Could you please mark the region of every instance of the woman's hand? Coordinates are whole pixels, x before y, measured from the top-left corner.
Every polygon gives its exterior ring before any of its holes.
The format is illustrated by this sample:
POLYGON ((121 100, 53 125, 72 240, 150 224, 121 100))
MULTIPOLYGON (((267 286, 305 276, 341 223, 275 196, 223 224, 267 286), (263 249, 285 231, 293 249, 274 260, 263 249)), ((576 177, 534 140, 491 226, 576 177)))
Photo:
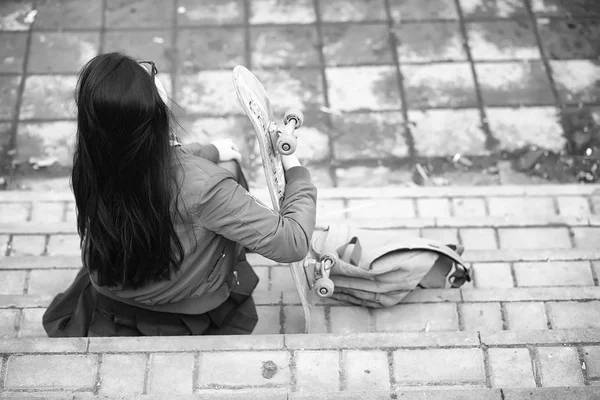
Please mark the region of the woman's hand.
POLYGON ((301 166, 301 165, 295 153, 288 155, 281 155, 282 164, 285 171, 297 166, 301 166))
POLYGON ((241 161, 241 155, 238 148, 234 142, 230 139, 219 139, 212 142, 212 143, 217 149, 219 153, 219 162, 235 160, 239 162, 241 161))

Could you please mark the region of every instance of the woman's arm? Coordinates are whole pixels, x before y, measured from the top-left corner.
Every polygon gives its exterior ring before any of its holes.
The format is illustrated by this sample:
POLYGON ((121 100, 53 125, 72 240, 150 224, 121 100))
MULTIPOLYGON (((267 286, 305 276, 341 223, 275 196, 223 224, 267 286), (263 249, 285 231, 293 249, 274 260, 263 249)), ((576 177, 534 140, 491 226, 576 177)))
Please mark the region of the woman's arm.
POLYGON ((310 172, 300 165, 295 166, 287 165, 291 168, 285 172, 286 186, 284 199, 279 214, 267 207, 232 179, 230 175, 224 173, 215 175, 207 182, 201 194, 197 209, 197 214, 200 223, 208 229, 242 245, 261 255, 278 262, 293 262, 302 260, 309 252, 312 235, 315 227, 317 190, 310 180, 310 172))

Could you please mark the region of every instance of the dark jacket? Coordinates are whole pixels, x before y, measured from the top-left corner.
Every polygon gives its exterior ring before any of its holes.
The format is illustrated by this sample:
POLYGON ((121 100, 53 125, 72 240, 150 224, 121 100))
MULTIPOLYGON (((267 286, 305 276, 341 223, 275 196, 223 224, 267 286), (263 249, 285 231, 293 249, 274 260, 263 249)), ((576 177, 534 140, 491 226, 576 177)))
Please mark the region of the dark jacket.
POLYGON ((316 217, 316 187, 311 183, 309 171, 303 167, 294 167, 286 172, 286 186, 285 197, 279 213, 273 211, 258 200, 235 181, 231 173, 215 164, 218 159, 218 152, 214 146, 189 146, 177 151, 178 162, 174 162, 182 188, 178 204, 183 219, 173 221, 186 255, 179 270, 170 280, 151 284, 142 288, 133 290, 120 287, 98 287, 93 276, 91 281, 100 293, 120 301, 156 311, 190 314, 200 314, 216 308, 228 298, 233 287, 237 284, 234 269, 237 253, 240 245, 272 260, 284 263, 302 260, 308 253, 316 217))

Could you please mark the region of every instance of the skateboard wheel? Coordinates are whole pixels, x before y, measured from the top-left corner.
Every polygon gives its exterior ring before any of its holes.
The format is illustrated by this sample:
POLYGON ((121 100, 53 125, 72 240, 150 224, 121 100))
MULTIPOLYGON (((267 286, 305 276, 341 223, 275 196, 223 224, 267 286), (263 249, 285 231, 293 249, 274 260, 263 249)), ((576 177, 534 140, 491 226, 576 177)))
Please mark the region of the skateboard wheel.
POLYGON ((295 120, 295 129, 296 129, 300 128, 303 124, 304 118, 302 111, 298 109, 290 109, 285 113, 284 120, 284 124, 288 124, 291 120, 295 120))
POLYGON ((315 289, 318 296, 324 298, 331 297, 334 291, 334 284, 332 280, 327 278, 321 278, 316 281, 315 285, 315 289))
POLYGON ((326 263, 324 262, 330 261, 331 265, 326 269, 330 269, 337 263, 338 259, 338 255, 337 254, 332 252, 327 252, 329 253, 325 253, 320 257, 320 261, 326 263))
POLYGON ((289 155, 295 152, 297 145, 297 141, 295 137, 291 135, 286 135, 278 138, 277 143, 277 148, 278 152, 284 155, 289 155))

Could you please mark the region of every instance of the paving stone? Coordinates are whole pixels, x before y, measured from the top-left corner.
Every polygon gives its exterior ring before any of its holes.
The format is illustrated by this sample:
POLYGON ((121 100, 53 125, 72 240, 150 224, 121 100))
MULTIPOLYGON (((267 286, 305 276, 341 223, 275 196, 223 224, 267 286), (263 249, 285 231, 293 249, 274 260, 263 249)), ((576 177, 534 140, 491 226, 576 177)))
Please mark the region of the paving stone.
POLYGON ((102 16, 102 0, 42 0, 35 5, 38 12, 35 19, 34 29, 61 29, 84 28, 89 29, 100 28, 102 16))
POLYGON ((560 330, 511 330, 486 333, 486 332, 481 333, 481 343, 490 346, 510 346, 538 344, 539 345, 558 345, 563 346, 570 343, 574 344, 585 343, 594 343, 598 341, 599 333, 597 329, 560 330))
MULTIPOLYGON (((250 31, 250 37, 253 65, 259 68, 266 67, 315 66, 319 66, 319 59, 317 50, 317 32, 315 26, 272 26, 270 27, 253 27, 250 31)), ((243 54, 243 40, 241 40, 239 52, 243 54)), ((215 46, 215 50, 219 51, 220 47, 215 46)))
POLYGON ((360 0, 349 2, 342 0, 329 0, 324 2, 318 2, 320 9, 321 19, 326 22, 334 21, 337 22, 357 21, 372 20, 378 20, 385 21, 387 17, 385 10, 384 0, 360 0))
POLYGON ((372 313, 375 323, 376 332, 418 331, 427 331, 458 330, 458 320, 455 304, 438 303, 436 304, 401 304, 383 309, 374 309, 372 313))
POLYGON ((347 211, 343 200, 319 200, 317 203, 317 221, 326 220, 334 220, 343 219, 347 211))
POLYGON ((401 24, 395 28, 394 32, 397 38, 399 59, 401 63, 443 61, 467 61, 467 56, 463 44, 463 39, 460 29, 460 25, 456 22, 430 22, 415 24, 409 23, 405 24, 401 24))
POLYGON ((596 261, 592 261, 592 267, 593 273, 595 277, 595 281, 596 285, 598 285, 598 281, 600 278, 600 262, 596 261))
POLYGON ((343 367, 344 369, 345 389, 349 391, 366 391, 370 392, 378 390, 390 391, 390 386, 389 365, 387 352, 381 351, 358 351, 351 350, 342 352, 343 367))
POLYGON ((1 42, 0 51, 0 73, 21 73, 23 67, 24 57, 26 50, 27 35, 25 33, 17 32, 0 32, 0 44, 1 42))
POLYGON ((332 116, 332 122, 335 129, 333 142, 336 159, 353 160, 358 157, 373 158, 387 157, 390 153, 398 157, 408 156, 408 149, 404 136, 403 117, 400 111, 387 112, 344 114, 340 116, 332 116), (369 132, 369 146, 364 146, 365 132, 369 132))
MULTIPOLYGON (((285 333, 289 334, 304 333, 304 313, 301 306, 284 306, 283 310, 284 314, 283 327, 285 333)), ((318 306, 313 309, 312 318, 312 326, 311 330, 315 333, 327 333, 327 323, 325 319, 324 307, 318 306)))
POLYGON ((191 73, 195 73, 204 69, 232 68, 239 64, 245 64, 244 53, 244 29, 231 27, 225 28, 220 28, 203 29, 200 36, 197 30, 183 29, 178 32, 177 49, 180 71, 187 74, 191 73), (198 57, 198 54, 203 54, 203 57, 198 57))
POLYGON ((473 198, 465 197, 463 198, 455 198, 451 199, 453 211, 453 215, 456 217, 478 217, 487 215, 485 200, 482 198, 473 198))
POLYGON ((537 349, 541 373, 541 380, 542 386, 547 387, 576 386, 584 386, 584 381, 578 356, 577 349, 573 347, 541 347, 537 349))
POLYGON ((529 400, 594 400, 600 396, 600 388, 582 387, 568 387, 564 388, 540 388, 532 389, 507 389, 503 391, 505 396, 503 400, 520 400, 526 398, 529 400))
POLYGON ((281 324, 280 320, 281 308, 280 306, 257 306, 257 311, 259 320, 252 334, 260 335, 269 334, 279 334, 281 330, 281 324))
POLYGON ((29 29, 30 23, 25 21, 26 17, 33 8, 33 1, 11 0, 1 2, 0 7, 0 30, 15 31, 24 31, 29 29))
POLYGON ((0 104, 0 119, 9 120, 13 117, 17 99, 17 92, 20 82, 21 77, 9 76, 0 76, 0 95, 2 96, 3 100, 2 104, 0 104))
POLYGON ((454 20, 458 19, 458 16, 454 1, 448 0, 435 0, 425 3, 421 2, 418 0, 391 0, 390 3, 391 15, 396 22, 402 22, 408 20, 435 19, 450 19, 454 20))
POLYGON ((531 197, 527 198, 495 197, 490 197, 488 200, 489 211, 491 216, 520 215, 556 215, 553 199, 549 197, 531 197))
POLYGON ((229 113, 240 113, 241 109, 235 96, 235 92, 230 90, 231 80, 231 73, 228 71, 202 71, 204 72, 192 75, 181 75, 179 85, 176 94, 176 101, 187 113, 207 113, 215 115, 223 115, 229 113))
POLYGON ((278 385, 287 385, 290 379, 289 354, 284 351, 247 351, 245 352, 212 352, 200 353, 199 357, 198 378, 198 384, 200 388, 227 386, 232 387, 278 385))
POLYGON ((244 0, 178 0, 178 7, 184 12, 177 12, 177 18, 178 26, 192 26, 214 24, 220 25, 234 23, 242 23, 244 19, 244 0))
MULTIPOLYGON (((7 235, 0 235, 0 258, 2 258, 6 256, 8 250, 9 236, 7 235)), ((1 210, 1 206, 0 208, 1 210)))
POLYGON ((296 288, 294 282, 290 273, 289 269, 285 267, 283 268, 276 268, 271 268, 270 277, 270 290, 276 292, 296 291, 296 288))
POLYGON ((316 18, 312 0, 300 0, 292 2, 281 2, 277 0, 252 0, 250 10, 250 15, 249 20, 251 24, 274 23, 280 24, 291 23, 310 23, 314 22, 316 18))
POLYGON ((46 295, 53 296, 59 293, 66 291, 73 281, 78 271, 77 269, 57 269, 55 270, 32 270, 30 276, 29 289, 28 293, 34 295, 46 295))
MULTIPOLYGON (((379 24, 326 25, 322 27, 323 37, 323 53, 325 57, 325 63, 329 66, 347 65, 368 64, 392 64, 393 59, 391 49, 389 43, 389 32, 387 24, 381 23, 379 24)), ((293 56, 296 55, 294 51, 293 56)))
POLYGON ((347 208, 348 210, 348 218, 353 219, 378 219, 401 218, 415 218, 415 212, 412 199, 374 199, 372 200, 349 200, 347 208))
POLYGON ((256 75, 264 86, 267 92, 272 99, 277 99, 277 101, 273 106, 276 115, 282 115, 290 108, 298 108, 304 111, 312 111, 317 112, 323 104, 323 95, 322 74, 319 69, 307 68, 300 69, 255 70, 256 75))
POLYGON ((528 14, 523 0, 461 0, 460 3, 464 15, 466 19, 477 18, 505 18, 515 16, 523 16, 528 14))
POLYGON ((393 352, 394 372, 395 381, 400 386, 412 385, 422 383, 447 383, 455 381, 464 382, 481 383, 485 381, 484 365, 481 350, 477 349, 430 349, 426 350, 399 350, 393 352))
POLYGON ((32 337, 46 337, 47 335, 42 323, 42 319, 43 315, 46 310, 45 308, 29 308, 25 309, 22 309, 22 314, 19 332, 19 338, 32 337))
POLYGON ((60 389, 64 390, 89 389, 93 388, 97 372, 97 357, 92 355, 22 355, 24 356, 9 356, 6 379, 4 385, 6 389, 60 389))
POLYGON ((501 249, 538 249, 551 247, 557 249, 564 249, 571 248, 571 242, 568 230, 565 228, 558 227, 554 228, 498 228, 499 240, 501 249))
POLYGON ((340 352, 335 351, 297 351, 295 355, 296 369, 295 373, 296 377, 296 392, 333 392, 338 391, 340 386, 339 377, 340 352))
POLYGON ((270 282, 269 281, 269 267, 265 266, 256 266, 258 267, 253 267, 254 272, 255 272, 259 279, 258 285, 255 289, 256 292, 268 291, 270 282))
POLYGON ((352 306, 346 307, 343 306, 339 307, 330 307, 331 333, 338 334, 345 334, 365 332, 369 332, 370 328, 370 314, 367 308, 352 306))
POLYGON ((460 229, 460 233, 461 242, 465 247, 466 249, 479 250, 488 250, 497 249, 498 247, 495 231, 491 228, 472 228, 470 229, 460 229))
POLYGON ((55 223, 62 222, 65 210, 65 203, 61 202, 35 202, 32 208, 31 221, 37 223, 55 223))
POLYGON ((422 218, 431 217, 450 217, 450 205, 448 199, 442 198, 417 198, 417 208, 418 216, 422 218))
POLYGON ((586 374, 589 379, 596 379, 600 378, 600 347, 596 346, 583 347, 583 354, 584 360, 586 367, 586 374))
POLYGON ((584 302, 574 302, 548 302, 548 308, 553 329, 566 329, 589 328, 600 328, 600 301, 584 302))
MULTIPOLYGON (((393 185, 404 184, 410 181, 410 173, 405 170, 398 169, 381 166, 375 168, 364 166, 358 166, 341 169, 337 169, 336 172, 339 187, 353 187, 362 186, 371 188, 380 187, 387 185, 393 185)), ((320 184, 317 180, 315 184, 320 184)))
POLYGON ((20 202, 18 203, 0 203, 0 219, 4 223, 24 222, 28 220, 31 208, 31 204, 24 202, 20 202))
POLYGON ((576 248, 597 248, 598 242, 600 239, 600 228, 596 227, 572 227, 573 236, 576 248))
POLYGON ((13 235, 12 237, 11 256, 38 256, 43 254, 45 250, 46 237, 42 235, 13 235))
POLYGON ((16 159, 23 163, 29 163, 29 159, 55 160, 54 167, 58 166, 68 168, 72 167, 73 157, 73 148, 76 130, 76 123, 73 121, 58 121, 54 122, 28 123, 19 122, 17 133, 17 152, 16 159))
POLYGON ((409 109, 415 109, 439 107, 453 108, 458 107, 477 107, 473 75, 470 66, 466 63, 456 62, 458 63, 441 63, 421 65, 402 65, 401 70, 404 80, 407 101, 409 109))
POLYGON ((600 74, 600 66, 596 65, 593 61, 583 60, 562 60, 560 61, 550 61, 550 65, 554 79, 555 84, 561 99, 564 103, 569 104, 591 103, 596 104, 600 102, 600 90, 598 87, 598 82, 600 74))
POLYGON ((396 77, 396 73, 392 67, 384 66, 379 66, 375 67, 356 67, 334 68, 326 68, 326 78, 328 82, 330 104, 332 108, 342 111, 371 110, 400 109, 401 104, 396 77), (355 82, 355 85, 349 86, 346 82, 355 82))
POLYGON ((550 150, 557 151, 561 151, 564 147, 566 143, 563 132, 563 128, 557 116, 559 113, 558 109, 554 107, 526 107, 512 108, 495 107, 486 109, 486 114, 490 130, 499 141, 502 149, 511 150, 515 151, 529 145, 541 146, 550 150))
POLYGON ((518 286, 593 286, 594 284, 589 262, 587 261, 581 261, 579 262, 543 262, 521 263, 514 263, 514 270, 518 286))
POLYGON ((49 255, 69 255, 76 256, 81 255, 80 243, 80 239, 79 235, 51 235, 48 244, 47 250, 49 255))
POLYGON ((475 286, 480 289, 489 288, 509 288, 514 287, 510 264, 506 263, 474 263, 473 267, 475 286))
POLYGON ((544 308, 544 304, 540 302, 517 302, 513 303, 504 303, 508 330, 524 330, 547 329, 547 323, 544 308))
POLYGON ((594 44, 600 39, 600 25, 597 21, 584 19, 575 20, 569 19, 538 19, 538 23, 541 41, 546 50, 548 57, 554 59, 593 59, 597 57, 597 49, 594 44))
POLYGON ((505 349, 497 348, 491 348, 488 350, 492 387, 505 388, 514 388, 537 387, 534 379, 531 360, 528 349, 522 348, 505 349))
POLYGON ((19 310, 10 309, 8 310, 0 310, 0 338, 4 339, 5 338, 14 338, 16 333, 15 329, 18 316, 19 318, 19 310))
POLYGON ((425 228, 421 230, 421 235, 422 237, 434 240, 439 241, 446 244, 459 244, 458 234, 458 230, 454 228, 425 228))
MULTIPOLYGON (((104 41, 103 52, 121 52, 139 60, 152 60, 160 72, 173 72, 174 52, 172 45, 172 35, 170 30, 166 29, 156 29, 152 30, 132 31, 108 31, 104 33, 104 41)), ((204 30, 202 36, 208 39, 210 36, 204 30)), ((186 31, 182 30, 178 35, 185 36, 186 31)), ((198 57, 203 59, 206 57, 198 57)))
POLYGON ((464 330, 471 331, 495 331, 502 330, 503 326, 500 305, 499 303, 468 303, 464 304, 459 304, 459 312, 464 330))
POLYGON ((148 375, 148 394, 166 393, 175 394, 193 394, 193 376, 194 354, 184 354, 166 353, 164 354, 150 354, 150 369, 148 375))
POLYGON ((476 64, 476 69, 484 103, 489 106, 553 105, 555 101, 550 86, 543 64, 537 60, 530 62, 513 62, 476 64))
POLYGON ((10 270, 6 271, 0 271, 0 295, 19 294, 23 294, 24 290, 27 271, 19 270, 10 270))
POLYGON ((32 38, 30 54, 27 67, 28 73, 75 73, 79 71, 81 67, 92 58, 97 55, 99 46, 99 33, 77 32, 45 32, 43 33, 33 33, 32 38))
POLYGON ((541 54, 536 39, 533 24, 528 19, 508 20, 497 21, 473 22, 466 24, 472 56, 475 61, 486 60, 511 60, 516 59, 520 60, 537 59, 541 59, 541 54))
POLYGON ((174 0, 138 0, 132 5, 130 1, 126 0, 107 0, 105 15, 106 17, 106 25, 108 28, 121 27, 163 27, 167 28, 172 25, 173 19, 174 0))
POLYGON ((590 205, 586 197, 578 196, 559 197, 556 198, 557 200, 560 215, 571 216, 587 216, 591 214, 590 205))
POLYGON ((96 397, 92 391, 58 391, 60 392, 52 391, 37 391, 33 392, 27 391, 17 391, 15 392, 7 391, 3 392, 0 398, 15 399, 21 398, 32 399, 42 399, 46 400, 53 399, 65 399, 65 398, 81 400, 88 399, 92 399, 96 397))
POLYGON ((417 111, 410 110, 408 114, 412 133, 414 137, 416 150, 420 156, 453 156, 458 153, 476 155, 485 153, 485 136, 481 129, 481 117, 478 109, 431 110, 417 111), (440 137, 448 138, 448 140, 440 141, 440 137))
POLYGON ((144 354, 104 354, 101 369, 101 384, 99 392, 102 395, 126 395, 142 394, 144 390, 144 386, 145 372, 148 359, 148 356, 144 354))

